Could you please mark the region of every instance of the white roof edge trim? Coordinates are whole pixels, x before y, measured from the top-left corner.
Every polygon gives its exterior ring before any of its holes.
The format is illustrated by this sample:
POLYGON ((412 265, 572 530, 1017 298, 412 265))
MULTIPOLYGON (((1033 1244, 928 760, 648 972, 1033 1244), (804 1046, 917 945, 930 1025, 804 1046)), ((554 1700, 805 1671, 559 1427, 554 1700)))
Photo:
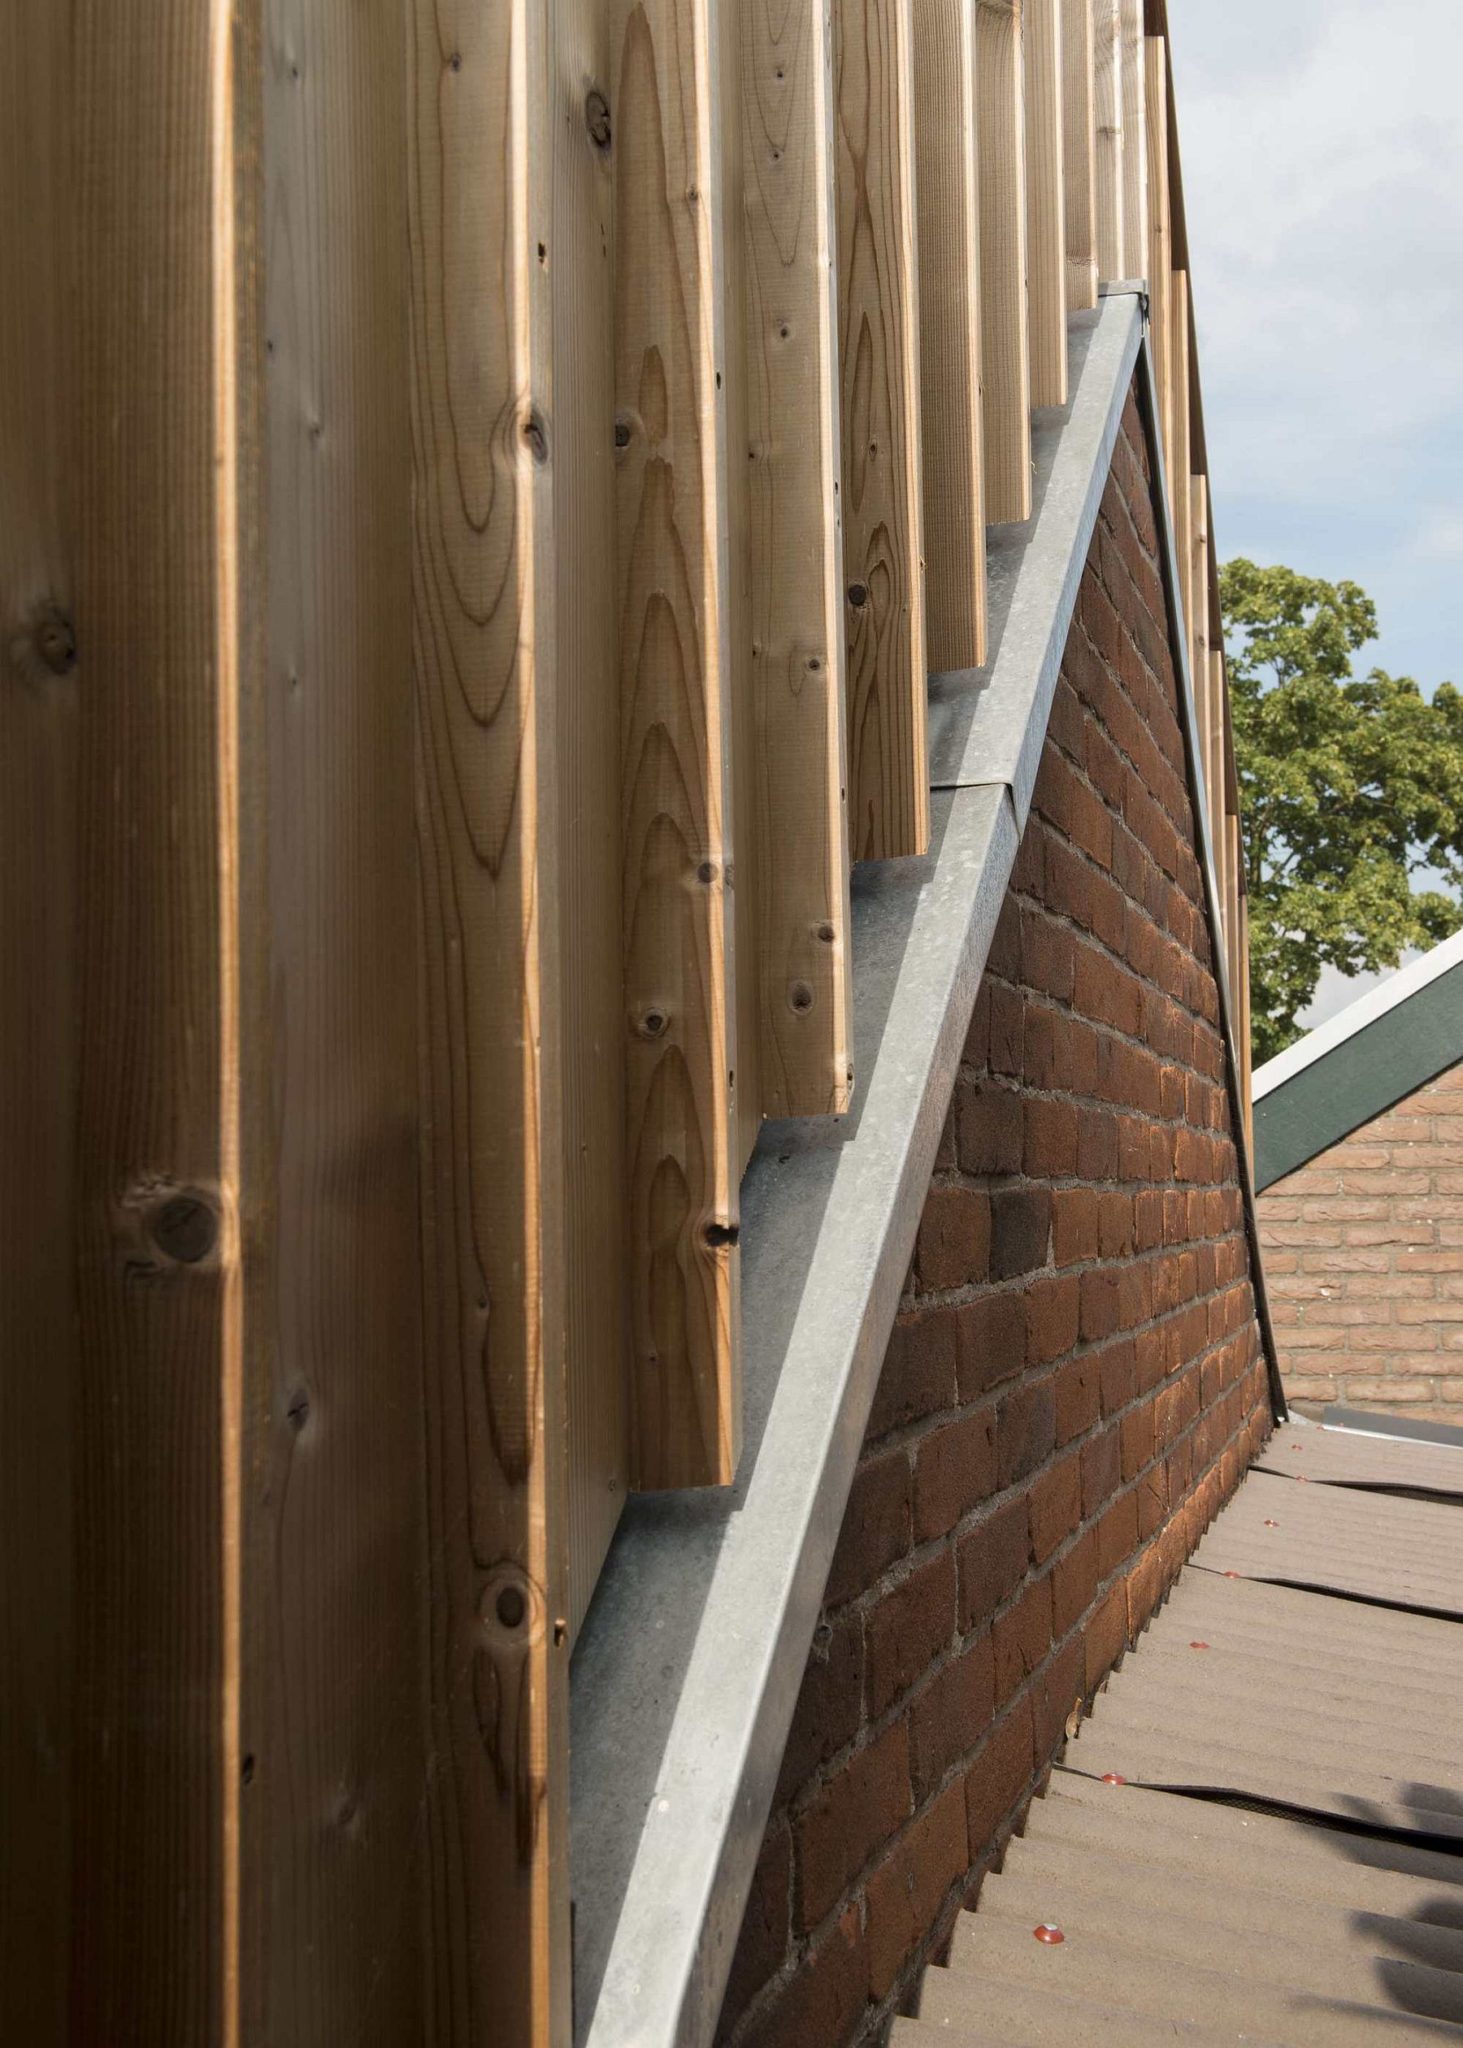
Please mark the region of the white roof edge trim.
POLYGON ((1355 998, 1350 1004, 1260 1067, 1252 1076, 1252 1095, 1256 1103, 1452 969, 1463 964, 1463 929, 1413 962, 1398 970, 1376 987, 1355 998))

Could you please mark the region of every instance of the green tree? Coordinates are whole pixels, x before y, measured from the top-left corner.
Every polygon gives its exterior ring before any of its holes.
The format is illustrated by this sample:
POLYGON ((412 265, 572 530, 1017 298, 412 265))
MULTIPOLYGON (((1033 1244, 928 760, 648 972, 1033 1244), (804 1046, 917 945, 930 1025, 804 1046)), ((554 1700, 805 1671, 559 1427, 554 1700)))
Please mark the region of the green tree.
POLYGON ((1354 582, 1331 583, 1236 558, 1220 570, 1236 754, 1242 799, 1250 915, 1253 1048, 1257 1063, 1281 1050, 1299 1035, 1295 1017, 1311 1001, 1324 963, 1350 974, 1397 966, 1403 949, 1430 947, 1463 924, 1457 892, 1463 881, 1463 696, 1448 682, 1428 702, 1414 681, 1375 669, 1355 675, 1351 660, 1376 634, 1375 606, 1354 582))

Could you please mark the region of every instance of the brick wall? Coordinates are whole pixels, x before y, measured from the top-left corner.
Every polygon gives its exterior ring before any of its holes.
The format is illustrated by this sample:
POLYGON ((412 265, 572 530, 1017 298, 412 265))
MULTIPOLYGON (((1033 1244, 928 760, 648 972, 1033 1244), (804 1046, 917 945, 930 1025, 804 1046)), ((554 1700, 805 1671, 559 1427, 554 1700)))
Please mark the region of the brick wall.
POLYGON ((1267 1188, 1258 1205, 1272 1313, 1288 1393, 1303 1409, 1332 1401, 1463 1424, 1463 1066, 1458 1066, 1345 1138, 1299 1170, 1267 1188))
POLYGON ((836 1554, 729 1987, 720 2033, 738 2048, 825 2048, 879 2037, 1020 1815, 1076 1708, 1145 1620, 1268 1426, 1212 979, 1163 614, 1144 440, 1131 401, 1086 570, 1029 822, 983 985, 836 1554))

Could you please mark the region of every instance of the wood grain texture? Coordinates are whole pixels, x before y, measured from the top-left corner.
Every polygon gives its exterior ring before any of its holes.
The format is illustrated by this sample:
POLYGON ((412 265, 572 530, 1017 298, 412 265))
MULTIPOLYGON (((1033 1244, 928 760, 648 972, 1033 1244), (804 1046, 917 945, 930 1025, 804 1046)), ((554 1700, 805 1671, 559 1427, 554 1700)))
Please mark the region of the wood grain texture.
POLYGON ((739 982, 750 976, 756 993, 759 1107, 766 1116, 838 1113, 848 1108, 852 1083, 845 682, 837 337, 834 280, 832 50, 822 0, 753 0, 740 14, 740 159, 727 183, 729 236, 736 232, 731 197, 741 192, 745 243, 728 254, 729 306, 734 256, 744 256, 739 293, 742 376, 729 379, 729 407, 744 399, 746 461, 734 466, 747 485, 748 600, 750 610, 751 806, 739 806, 738 899, 755 889, 756 954, 739 950, 739 982))
POLYGON ((62 250, 74 216, 68 184, 67 82, 73 55, 66 13, 42 0, 28 0, 0 17, 0 241, 16 284, 0 296, 0 1115, 0 1238, 5 1248, 5 1282, 0 1291, 0 1447, 0 1544, 5 1562, 0 1602, 0 1780, 6 1791, 0 1846, 0 2040, 51 2048, 67 2043, 71 1868, 72 1446, 77 1397, 74 1264, 76 824, 80 694, 68 512, 68 374, 62 250))
POLYGON ((421 1817, 429 1860, 433 2040, 567 2042, 570 2023, 566 1801, 568 1634, 565 1503, 557 826, 552 805, 556 727, 551 483, 557 439, 551 397, 549 70, 546 12, 529 0, 486 11, 466 0, 411 0, 408 47, 408 224, 411 257, 412 613, 421 938, 421 1058, 426 1584, 431 1613, 424 1672, 433 1772, 421 1817))
POLYGON ((759 818, 759 781, 766 780, 759 754, 757 685, 754 672, 752 607, 753 495, 749 473, 756 459, 751 426, 753 361, 749 196, 745 173, 744 7, 715 9, 719 155, 716 165, 720 235, 717 254, 724 333, 721 360, 724 397, 726 546, 723 608, 726 621, 730 818, 727 916, 731 932, 735 1055, 732 1067, 732 1175, 738 1183, 757 1141, 763 1120, 762 1057, 765 995, 760 923, 769 879, 768 852, 759 818))
MULTIPOLYGON (((1194 476, 1190 485, 1190 544, 1191 562, 1190 589, 1192 608, 1190 623, 1190 669, 1197 710, 1201 706, 1209 672, 1210 636, 1210 543, 1207 477, 1194 476)), ((1202 713, 1200 709, 1201 745, 1203 741, 1202 713)))
POLYGON ((1030 403, 1038 408, 1065 405, 1068 391, 1067 330, 1067 260, 1063 29, 1064 0, 1024 0, 1024 60, 1025 164, 1028 253, 1028 312, 1030 339, 1030 403))
POLYGON ((836 188, 841 407, 850 849, 855 860, 924 853, 929 832, 922 498, 910 0, 838 0, 835 8, 837 123, 836 188))
POLYGON ((921 398, 928 663, 935 672, 980 665, 986 660, 985 489, 981 394, 980 200, 975 61, 975 16, 968 0, 923 0, 914 15, 915 119, 919 239, 921 398))
POLYGON ((630 1321, 625 1186, 626 1073, 621 930, 620 725, 616 640, 606 625, 615 612, 614 349, 613 148, 597 110, 612 124, 610 22, 601 0, 560 0, 554 11, 553 223, 548 252, 553 299, 554 539, 560 799, 557 818, 561 914, 571 1640, 576 1634, 628 1489, 630 1321))
POLYGON ((1180 595, 1186 639, 1191 639, 1193 620, 1192 582, 1189 355, 1190 341, 1188 282, 1187 272, 1174 272, 1171 281, 1170 317, 1171 321, 1170 368, 1171 465, 1168 474, 1180 595))
POLYGON ((62 459, 72 554, 71 621, 85 696, 77 731, 77 941, 76 1360, 72 1477, 75 1642, 71 1790, 80 1838, 71 1881, 70 2040, 185 2044, 234 2040, 239 1802, 238 1435, 243 1358, 238 1092, 240 810, 234 801, 242 649, 238 585, 239 331, 257 252, 253 222, 237 218, 237 152, 257 150, 257 136, 237 132, 231 10, 182 0, 148 0, 124 10, 91 2, 69 9, 62 122, 71 167, 64 249, 68 445, 62 459))
POLYGON ((1123 247, 1121 274, 1128 279, 1142 278, 1148 274, 1149 248, 1149 225, 1145 58, 1142 0, 1119 0, 1121 93, 1123 144, 1122 165, 1123 191, 1123 247))
POLYGON ((1208 726, 1208 746, 1212 775, 1208 788, 1211 842, 1215 850, 1216 872, 1222 874, 1223 847, 1224 788, 1226 775, 1224 705, 1226 681, 1222 648, 1215 648, 1210 654, 1210 678, 1207 702, 1208 726))
POLYGON ((980 178, 981 349, 984 384, 983 426, 987 520, 993 523, 1024 521, 1031 511, 1031 378, 1027 270, 1027 217, 1021 0, 976 0, 976 52, 980 178))
POLYGON ((248 1595, 257 1658, 246 1689, 245 1747, 253 1759, 244 1887, 245 2039, 332 2043, 423 2033, 430 2003, 427 1721, 421 1703, 426 1628, 421 1247, 418 1214, 417 919, 412 693, 412 515, 403 11, 324 0, 269 0, 263 62, 267 420, 267 788, 274 1192, 261 1412, 250 1417, 248 1595))
POLYGON ((1121 37, 1121 0, 1092 0, 1094 43, 1095 170, 1094 199, 1096 219, 1097 272, 1100 282, 1110 282, 1124 277, 1124 144, 1121 37))
POLYGON ((1148 280, 1150 333, 1153 349, 1165 467, 1170 480, 1173 475, 1171 337, 1172 240, 1169 205, 1167 66, 1166 44, 1162 38, 1150 37, 1145 39, 1145 144, 1149 228, 1145 274, 1148 280))
POLYGON ((1098 275, 1096 164, 1096 87, 1093 7, 1102 5, 1104 0, 1062 0, 1064 172, 1067 304, 1071 311, 1088 310, 1096 306, 1098 275))
POLYGON ((738 1279, 733 936, 726 895, 730 845, 730 723, 724 418, 717 380, 724 349, 714 115, 718 103, 717 46, 705 0, 638 0, 618 13, 612 42, 616 261, 617 631, 621 733, 630 1260, 632 1300, 632 1474, 642 1488, 730 1482, 741 1442, 736 1352, 738 1279))

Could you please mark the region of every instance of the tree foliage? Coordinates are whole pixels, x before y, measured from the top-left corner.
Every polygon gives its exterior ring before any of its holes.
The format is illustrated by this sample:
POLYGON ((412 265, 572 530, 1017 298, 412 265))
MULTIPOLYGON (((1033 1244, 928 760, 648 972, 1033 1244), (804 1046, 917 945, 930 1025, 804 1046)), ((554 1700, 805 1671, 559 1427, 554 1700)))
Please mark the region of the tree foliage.
POLYGON ((1355 675, 1352 659, 1377 633, 1375 606, 1356 584, 1327 582, 1236 558, 1221 569, 1236 758, 1241 788, 1250 915, 1253 1046, 1257 1062, 1272 1056, 1299 1035, 1295 1018, 1311 1001, 1325 963, 1349 974, 1397 966, 1403 949, 1430 947, 1463 924, 1457 890, 1463 882, 1463 696, 1448 682, 1427 701, 1414 681, 1375 669, 1355 675))

